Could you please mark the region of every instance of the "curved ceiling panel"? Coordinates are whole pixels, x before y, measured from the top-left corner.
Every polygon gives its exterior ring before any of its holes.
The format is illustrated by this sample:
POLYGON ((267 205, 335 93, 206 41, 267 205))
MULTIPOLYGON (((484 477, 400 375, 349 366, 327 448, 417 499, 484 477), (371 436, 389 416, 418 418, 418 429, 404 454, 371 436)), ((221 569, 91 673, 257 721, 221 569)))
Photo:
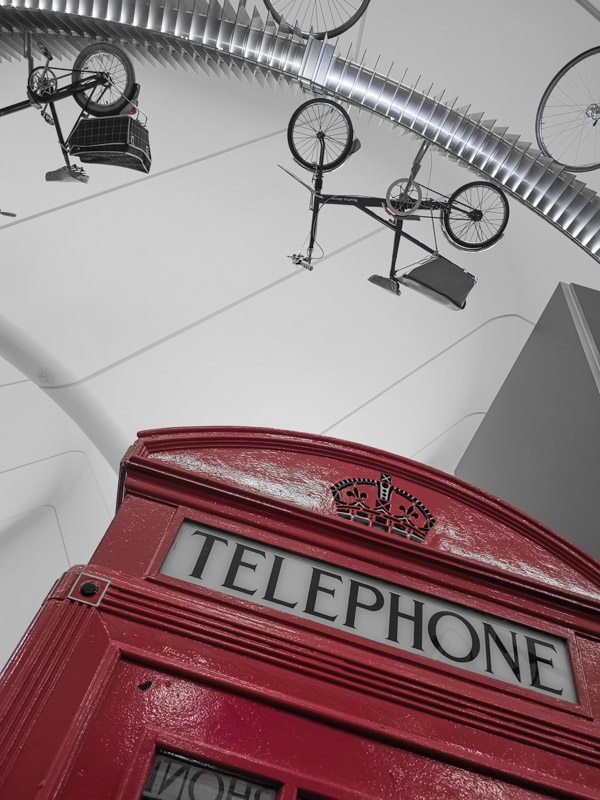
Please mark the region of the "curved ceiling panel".
MULTIPOLYGON (((223 6, 215 0, 165 0, 164 6, 154 0, 30 0, 25 8, 20 0, 0 0, 0 58, 23 55, 23 33, 29 31, 44 36, 59 34, 117 41, 129 45, 137 56, 162 65, 200 65, 217 70, 249 71, 268 80, 298 83, 308 91, 347 102, 425 138, 454 159, 503 186, 514 197, 553 224, 600 262, 600 199, 596 193, 541 152, 480 113, 469 113, 469 107, 456 107, 456 101, 445 101, 442 95, 432 96, 337 54, 333 45, 321 40, 302 40, 268 20, 264 22, 255 8, 251 15, 243 4, 235 11, 226 0, 223 6)), ((64 53, 72 53, 72 45, 64 41, 57 46, 64 53)))

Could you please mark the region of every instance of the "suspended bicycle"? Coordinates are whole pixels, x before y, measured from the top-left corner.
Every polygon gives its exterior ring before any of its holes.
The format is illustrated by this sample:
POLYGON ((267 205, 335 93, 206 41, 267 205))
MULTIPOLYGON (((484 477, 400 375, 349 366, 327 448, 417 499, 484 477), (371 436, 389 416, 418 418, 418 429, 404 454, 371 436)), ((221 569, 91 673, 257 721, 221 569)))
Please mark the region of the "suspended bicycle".
MULTIPOLYGON (((311 223, 306 254, 296 253, 290 257, 295 264, 311 270, 318 259, 314 256, 319 215, 325 205, 351 205, 394 231, 390 277, 371 276, 370 281, 400 294, 399 281, 422 284, 418 288, 428 293, 421 281, 445 285, 443 293, 449 305, 462 308, 475 281, 474 277, 404 230, 404 221, 413 221, 439 214, 442 230, 452 244, 463 250, 480 251, 493 246, 504 234, 509 218, 508 202, 503 192, 489 182, 477 181, 466 184, 447 197, 418 183, 416 178, 430 143, 423 142, 413 162, 409 177, 394 181, 389 187, 385 197, 337 194, 326 194, 322 191, 324 174, 340 167, 361 145, 355 137, 350 117, 343 107, 330 100, 313 99, 302 104, 293 114, 288 125, 287 138, 293 158, 299 165, 313 173, 312 187, 286 169, 281 167, 311 192, 311 223), (430 254, 429 258, 408 276, 395 270, 400 238, 406 238, 430 254)), ((429 286, 431 296, 439 293, 434 287, 429 286)))
POLYGON ((319 39, 332 38, 345 32, 357 22, 367 10, 370 0, 264 0, 265 5, 276 22, 285 26, 291 31, 296 33, 305 38, 311 37, 319 39))
POLYGON ((592 170, 600 166, 600 129, 597 124, 600 119, 600 47, 594 47, 580 54, 567 63, 552 79, 543 94, 536 115, 536 140, 542 152, 570 171, 579 172, 592 170))
MULTIPOLYGON (((27 99, 0 109, 0 117, 32 107, 38 108, 44 120, 55 128, 66 166, 46 174, 47 180, 74 181, 87 182, 88 177, 81 167, 71 164, 70 155, 77 155, 82 161, 90 163, 119 163, 119 159, 111 162, 101 155, 101 148, 106 147, 98 128, 89 117, 102 118, 113 118, 122 115, 138 115, 137 100, 140 88, 136 83, 133 66, 129 58, 121 49, 110 43, 104 42, 89 45, 80 52, 71 69, 50 67, 53 56, 41 42, 37 44, 45 60, 45 65, 30 69, 26 90, 27 99), (57 113, 56 103, 71 96, 82 110, 68 137, 64 136, 57 113), (87 144, 82 144, 80 140, 87 140, 87 144)), ((123 148, 122 142, 112 142, 110 146, 123 148)), ((121 166, 132 166, 124 161, 121 166)), ((113 132, 116 126, 112 123, 113 132)))

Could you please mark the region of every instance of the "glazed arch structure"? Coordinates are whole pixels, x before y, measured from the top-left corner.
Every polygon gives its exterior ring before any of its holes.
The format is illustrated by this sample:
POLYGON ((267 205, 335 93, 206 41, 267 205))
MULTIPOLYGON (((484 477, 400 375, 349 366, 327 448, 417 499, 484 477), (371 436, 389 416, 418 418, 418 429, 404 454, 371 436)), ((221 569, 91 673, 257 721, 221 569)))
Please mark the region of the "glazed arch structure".
POLYGON ((225 595, 251 601, 261 606, 298 617, 399 650, 572 703, 578 702, 567 641, 562 638, 430 595, 267 544, 187 520, 181 525, 160 569, 160 573, 225 595))

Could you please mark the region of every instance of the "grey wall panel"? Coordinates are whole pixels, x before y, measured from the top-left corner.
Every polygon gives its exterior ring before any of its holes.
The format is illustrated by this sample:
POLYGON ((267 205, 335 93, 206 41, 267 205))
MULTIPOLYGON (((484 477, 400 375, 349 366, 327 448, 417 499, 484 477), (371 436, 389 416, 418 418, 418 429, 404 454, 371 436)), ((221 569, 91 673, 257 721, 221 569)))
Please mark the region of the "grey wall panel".
POLYGON ((458 465, 455 475, 503 499, 541 521, 600 560, 600 529, 597 501, 600 485, 600 400, 597 344, 600 340, 600 291, 560 283, 458 465))
POLYGON ((573 285, 572 288, 577 299, 586 322, 596 350, 600 352, 600 308, 599 295, 598 291, 582 286, 573 285))

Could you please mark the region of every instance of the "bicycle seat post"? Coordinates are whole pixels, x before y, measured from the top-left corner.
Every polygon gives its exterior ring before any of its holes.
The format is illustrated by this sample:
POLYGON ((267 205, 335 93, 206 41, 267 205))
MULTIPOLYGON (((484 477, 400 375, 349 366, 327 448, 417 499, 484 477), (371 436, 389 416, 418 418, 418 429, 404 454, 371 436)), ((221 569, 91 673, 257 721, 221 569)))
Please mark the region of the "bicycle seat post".
POLYGON ((316 237, 318 218, 321 203, 320 199, 320 195, 323 185, 323 179, 325 151, 325 135, 321 130, 317 134, 320 146, 319 161, 315 168, 313 176, 314 193, 311 196, 310 208, 312 213, 311 227, 307 252, 306 264, 302 264, 307 268, 312 269, 311 264, 316 237))
POLYGON ((33 71, 34 65, 32 52, 31 47, 31 31, 26 31, 24 41, 24 55, 27 60, 28 71, 28 75, 33 71))

